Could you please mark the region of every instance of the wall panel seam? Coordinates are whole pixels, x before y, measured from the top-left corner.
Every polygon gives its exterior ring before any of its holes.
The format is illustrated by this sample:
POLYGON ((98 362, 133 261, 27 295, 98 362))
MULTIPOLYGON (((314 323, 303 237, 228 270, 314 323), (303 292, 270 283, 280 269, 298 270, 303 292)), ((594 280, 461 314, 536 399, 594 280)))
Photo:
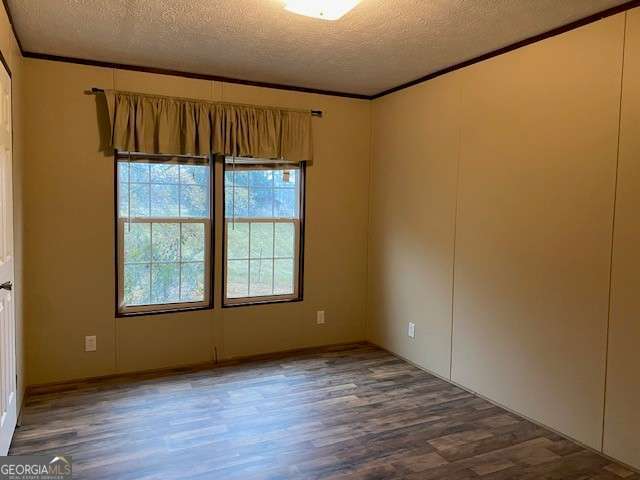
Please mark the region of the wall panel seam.
POLYGON ((610 332, 613 300, 613 282, 614 260, 615 234, 617 202, 617 197, 619 181, 619 172, 621 145, 622 115, 623 105, 624 79, 624 72, 626 52, 626 45, 628 18, 628 10, 624 16, 624 25, 623 30, 621 67, 620 74, 620 84, 618 114, 617 149, 616 155, 612 212, 611 227, 610 259, 609 278, 608 305, 608 310, 606 326, 605 345, 604 379, 603 392, 603 407, 601 437, 601 452, 604 452, 607 396, 608 367, 609 359, 610 332))
MULTIPOLYGON (((450 332, 450 352, 449 379, 452 380, 453 366, 454 329, 455 284, 456 247, 458 215, 460 188, 461 166, 462 136, 462 122, 459 118, 457 139, 456 178, 455 197, 453 217, 452 273, 451 282, 451 299, 450 332)), ((462 109, 462 99, 463 83, 460 79, 458 87, 458 108, 459 114, 462 109)))

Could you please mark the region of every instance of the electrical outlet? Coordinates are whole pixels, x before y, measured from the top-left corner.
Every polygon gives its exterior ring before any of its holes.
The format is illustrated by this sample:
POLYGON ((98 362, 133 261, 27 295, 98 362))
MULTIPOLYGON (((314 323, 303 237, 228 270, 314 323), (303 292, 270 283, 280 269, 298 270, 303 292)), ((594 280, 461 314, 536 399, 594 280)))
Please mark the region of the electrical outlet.
POLYGON ((317 323, 318 325, 325 324, 325 312, 323 311, 317 311, 317 323))
POLYGON ((93 336, 85 336, 85 352, 92 352, 97 350, 97 340, 95 335, 93 336))
POLYGON ((415 338, 415 323, 409 322, 408 327, 408 336, 411 338, 415 338))

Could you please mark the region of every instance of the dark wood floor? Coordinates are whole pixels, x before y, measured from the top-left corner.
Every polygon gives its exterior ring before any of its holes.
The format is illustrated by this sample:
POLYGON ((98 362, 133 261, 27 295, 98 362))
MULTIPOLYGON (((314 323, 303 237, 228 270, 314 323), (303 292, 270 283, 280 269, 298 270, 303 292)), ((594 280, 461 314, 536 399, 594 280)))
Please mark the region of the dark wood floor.
POLYGON ((24 411, 24 425, 16 432, 10 454, 61 453, 73 456, 74 478, 93 479, 352 479, 561 479, 640 480, 640 476, 592 452, 424 372, 370 345, 333 348, 324 352, 197 371, 187 371, 159 377, 151 375, 76 385, 71 391, 30 395, 24 411))

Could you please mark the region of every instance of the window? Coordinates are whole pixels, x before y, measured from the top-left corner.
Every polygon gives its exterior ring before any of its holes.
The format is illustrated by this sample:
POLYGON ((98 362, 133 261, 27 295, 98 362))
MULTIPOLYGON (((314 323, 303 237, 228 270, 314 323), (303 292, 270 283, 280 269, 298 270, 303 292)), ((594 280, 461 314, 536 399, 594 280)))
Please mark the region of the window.
POLYGON ((225 202, 224 207, 225 224, 224 231, 224 274, 223 301, 225 306, 298 300, 302 298, 301 271, 304 224, 303 219, 304 165, 300 164, 285 165, 273 163, 258 163, 251 159, 227 158, 225 162, 224 187, 225 202))
POLYGON ((205 157, 177 157, 120 153, 116 155, 117 165, 117 203, 118 207, 117 226, 118 300, 117 313, 123 315, 211 307, 211 301, 211 167, 210 159, 205 157))

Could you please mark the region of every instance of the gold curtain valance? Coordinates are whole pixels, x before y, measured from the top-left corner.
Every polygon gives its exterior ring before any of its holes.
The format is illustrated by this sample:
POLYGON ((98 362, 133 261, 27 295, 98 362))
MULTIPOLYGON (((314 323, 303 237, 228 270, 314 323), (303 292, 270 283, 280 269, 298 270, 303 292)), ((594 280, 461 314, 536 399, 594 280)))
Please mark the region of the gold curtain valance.
POLYGON ((196 155, 218 154, 228 156, 279 159, 289 162, 312 161, 311 111, 306 111, 267 107, 148 95, 136 93, 105 90, 111 125, 111 141, 113 149, 156 154, 196 155))

